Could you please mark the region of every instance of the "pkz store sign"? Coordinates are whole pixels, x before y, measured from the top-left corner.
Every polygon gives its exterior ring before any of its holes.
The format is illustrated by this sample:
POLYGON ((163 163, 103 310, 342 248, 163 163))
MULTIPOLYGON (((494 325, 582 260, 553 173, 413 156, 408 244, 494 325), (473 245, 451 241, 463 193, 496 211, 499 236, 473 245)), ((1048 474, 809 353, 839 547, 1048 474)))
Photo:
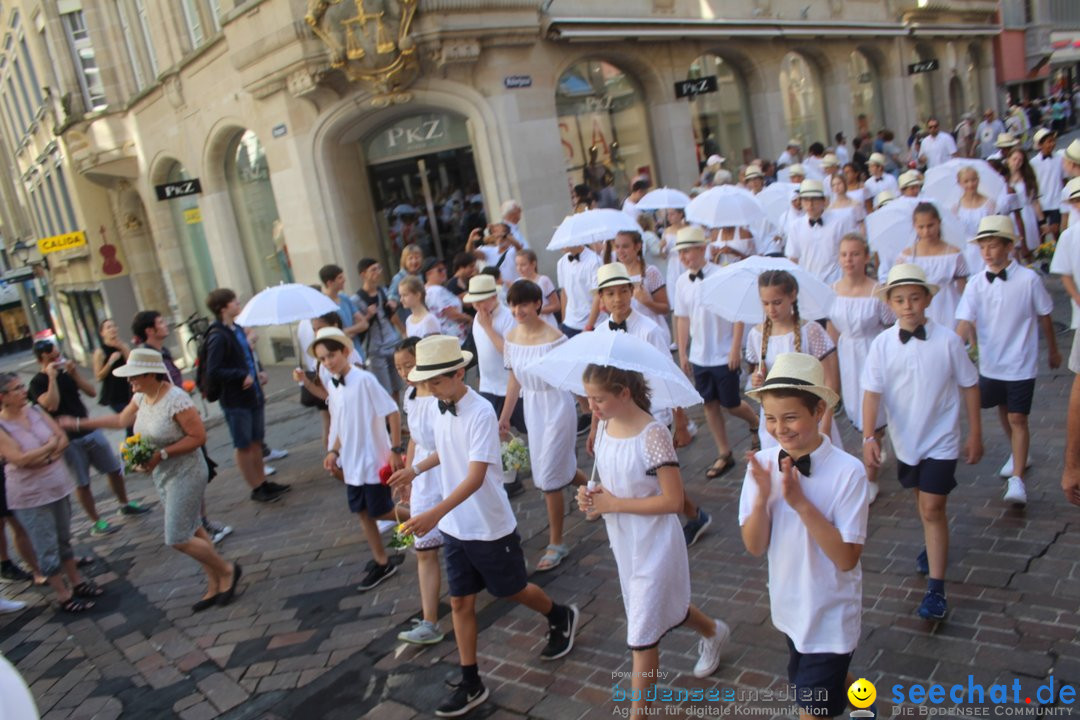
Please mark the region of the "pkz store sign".
POLYGON ((676 98, 681 98, 688 97, 692 99, 696 96, 702 94, 712 93, 718 91, 718 82, 716 76, 708 76, 700 78, 684 80, 675 83, 675 92, 676 98))
POLYGON ((467 128, 464 119, 454 115, 439 113, 426 113, 405 118, 381 129, 368 142, 366 148, 367 163, 376 163, 412 157, 470 145, 467 128))
POLYGON ((198 177, 154 186, 159 201, 163 201, 201 193, 201 185, 198 177))

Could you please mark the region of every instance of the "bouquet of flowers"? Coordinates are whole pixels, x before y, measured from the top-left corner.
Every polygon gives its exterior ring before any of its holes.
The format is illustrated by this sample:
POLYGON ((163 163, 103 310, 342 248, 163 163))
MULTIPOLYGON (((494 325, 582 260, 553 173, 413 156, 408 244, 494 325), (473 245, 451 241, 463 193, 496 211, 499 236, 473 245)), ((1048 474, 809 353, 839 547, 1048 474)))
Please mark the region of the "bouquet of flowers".
POLYGON ((389 541, 388 546, 393 549, 406 549, 413 546, 415 540, 415 536, 405 530, 404 523, 399 522, 396 526, 389 541))
POLYGON ((515 436, 507 442, 502 443, 501 449, 502 463, 504 471, 509 472, 520 472, 529 469, 530 465, 529 453, 527 447, 520 438, 515 436))
POLYGON ((137 468, 144 465, 149 462, 155 451, 148 441, 143 440, 141 434, 137 433, 132 436, 127 438, 120 446, 120 453, 125 465, 125 472, 129 473, 135 472, 137 468))
POLYGON ((1053 259, 1056 247, 1056 241, 1051 239, 1044 242, 1037 247, 1033 253, 1034 259, 1037 262, 1049 263, 1053 259))

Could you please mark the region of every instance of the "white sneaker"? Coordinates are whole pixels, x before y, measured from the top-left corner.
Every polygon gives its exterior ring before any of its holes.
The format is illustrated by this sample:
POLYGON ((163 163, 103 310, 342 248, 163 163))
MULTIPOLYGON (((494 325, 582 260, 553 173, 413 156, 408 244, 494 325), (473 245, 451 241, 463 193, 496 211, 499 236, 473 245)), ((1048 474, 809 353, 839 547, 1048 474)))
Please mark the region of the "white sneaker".
POLYGON ((699 641, 699 658, 693 670, 694 677, 703 678, 707 677, 716 671, 720 664, 722 650, 730 635, 730 629, 722 620, 715 620, 716 631, 714 636, 710 638, 703 637, 699 641))
MULTIPOLYGON (((1014 459, 1012 454, 1010 454, 1007 460, 999 471, 999 475, 1004 478, 1009 478, 1014 476, 1014 459)), ((1025 470, 1032 468, 1031 467, 1030 458, 1025 470)))
POLYGON ((880 490, 879 484, 876 482, 869 482, 869 504, 873 504, 877 498, 879 494, 880 490))
POLYGON ((277 471, 274 467, 264 464, 264 475, 267 477, 274 475, 277 471))
POLYGON ((6 598, 0 597, 0 614, 18 612, 26 607, 26 603, 21 601, 10 600, 6 598))
POLYGON ((1014 476, 1007 479, 1007 488, 1002 499, 1005 501, 1021 507, 1027 505, 1027 499, 1025 486, 1023 480, 1018 477, 1014 476))
POLYGON ((270 462, 282 459, 288 456, 289 452, 285 450, 270 448, 268 453, 264 455, 263 461, 270 462))

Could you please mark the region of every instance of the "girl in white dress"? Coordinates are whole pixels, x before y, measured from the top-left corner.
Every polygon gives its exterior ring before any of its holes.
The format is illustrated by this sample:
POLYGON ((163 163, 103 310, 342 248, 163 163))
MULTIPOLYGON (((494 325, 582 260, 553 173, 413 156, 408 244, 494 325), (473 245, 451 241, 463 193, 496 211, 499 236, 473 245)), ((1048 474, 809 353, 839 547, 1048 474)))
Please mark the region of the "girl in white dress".
POLYGON ((919 265, 925 272, 928 282, 938 285, 940 289, 927 309, 926 315, 943 327, 951 329, 956 326, 955 311, 969 274, 964 255, 955 247, 946 243, 941 237, 941 218, 937 207, 929 203, 919 203, 912 214, 916 233, 916 242, 901 252, 894 264, 911 263, 919 265))
POLYGON ((693 672, 699 679, 710 675, 719 667, 721 650, 731 631, 724 622, 712 619, 690 604, 690 579, 687 551, 678 516, 683 504, 683 489, 678 460, 669 431, 650 414, 649 389, 642 374, 608 366, 588 365, 582 378, 593 414, 601 420, 596 444, 595 467, 600 483, 592 489, 580 488, 576 500, 587 516, 603 515, 617 567, 627 622, 627 641, 633 657, 631 698, 635 714, 643 714, 645 692, 657 679, 659 667, 659 642, 670 630, 685 624, 700 634, 699 659, 693 672))
POLYGON ((552 387, 530 370, 530 366, 541 361, 546 354, 566 341, 566 337, 541 319, 539 312, 543 302, 542 292, 536 284, 526 280, 519 280, 512 285, 508 293, 507 301, 518 324, 506 336, 504 343, 505 366, 510 372, 499 427, 504 436, 509 433, 513 412, 520 394, 523 404, 526 427, 534 430, 527 435, 533 481, 537 488, 544 493, 549 521, 549 543, 536 569, 543 572, 557 567, 568 554, 568 548, 563 541, 564 506, 563 489, 574 482, 584 483, 584 476, 577 470, 576 451, 577 413, 574 398, 570 393, 552 387))
POLYGON ((615 261, 623 263, 632 278, 639 279, 633 286, 632 308, 654 321, 660 329, 666 345, 671 345, 671 336, 668 318, 671 308, 665 279, 657 267, 645 263, 642 237, 636 233, 619 233, 604 252, 604 264, 615 261))
POLYGON ((756 248, 754 239, 750 230, 745 227, 723 227, 711 232, 716 234, 709 246, 709 253, 711 261, 719 265, 724 266, 740 261, 754 254, 756 248))
MULTIPOLYGON (((826 384, 839 394, 839 370, 835 344, 820 323, 801 320, 798 308, 798 284, 794 276, 784 270, 768 270, 759 275, 758 287, 766 319, 748 332, 744 355, 752 367, 751 382, 753 387, 761 387, 777 355, 790 352, 805 353, 819 359, 825 370, 826 384)), ((834 446, 843 449, 842 440, 833 416, 835 409, 829 408, 820 422, 821 431, 829 437, 834 446)), ((754 451, 777 445, 776 439, 767 432, 763 408, 760 413, 758 440, 751 445, 754 451)))
MULTIPOLYGON (((964 239, 969 240, 977 234, 979 223, 983 217, 996 214, 996 202, 979 192, 979 176, 975 167, 965 166, 957 172, 957 182, 963 189, 963 196, 952 209, 964 229, 964 239)), ((970 275, 979 271, 984 266, 977 243, 966 242, 963 251, 968 270, 970 275)))
POLYGON ((675 246, 677 231, 687 226, 683 209, 669 209, 666 211, 667 225, 662 236, 662 246, 667 255, 666 280, 666 287, 674 290, 678 277, 687 269, 679 258, 678 252, 675 246))
MULTIPOLYGON (((550 278, 538 273, 538 258, 535 252, 530 249, 524 249, 517 252, 515 263, 519 278, 532 281, 540 287, 543 295, 543 304, 541 308, 541 315, 545 322, 558 329, 558 321, 555 314, 560 311, 561 303, 558 291, 550 278)), ((505 305, 505 296, 500 298, 505 305)))
POLYGON ((1043 211, 1039 202, 1039 191, 1037 178, 1023 150, 1019 146, 1010 150, 1005 159, 1007 188, 999 200, 999 204, 1012 210, 1019 208, 1014 214, 1014 223, 1023 242, 1017 244, 1018 260, 1026 260, 1040 244, 1039 225, 1043 219, 1043 211))
MULTIPOLYGON (((862 235, 848 234, 840 242, 839 261, 843 275, 832 287, 836 295, 831 306, 827 331, 836 344, 844 410, 853 426, 861 433, 863 428, 862 408, 863 394, 861 380, 863 365, 873 339, 896 320, 890 308, 872 294, 879 285, 865 272, 871 257, 869 247, 862 235)), ((884 408, 879 408, 878 417, 873 420, 874 433, 880 445, 884 435, 886 422, 884 408)), ((877 498, 878 488, 876 480, 878 467, 866 466, 870 489, 871 503, 877 498)))
POLYGON ((408 276, 399 283, 398 288, 402 306, 411 312, 405 321, 406 333, 408 337, 422 338, 431 335, 440 334, 441 330, 438 318, 428 311, 425 300, 426 292, 422 281, 417 276, 408 276))
POLYGON ((848 196, 848 185, 842 174, 836 173, 831 178, 832 200, 826 212, 830 220, 840 223, 844 233, 860 233, 864 231, 863 223, 865 216, 865 206, 862 202, 854 200, 848 196))
MULTIPOLYGON (((395 368, 408 386, 402 402, 410 435, 405 462, 407 468, 435 452, 434 435, 434 423, 438 412, 436 398, 427 390, 426 383, 416 385, 406 379, 416 363, 415 348, 420 338, 410 337, 401 342, 394 353, 395 368)), ((422 614, 421 619, 414 619, 414 627, 398 634, 398 640, 418 644, 432 644, 440 642, 444 637, 438 626, 438 610, 441 580, 438 549, 443 545, 442 535, 437 527, 421 536, 415 536, 412 549, 416 550, 418 581, 422 614)), ((439 466, 416 477, 408 487, 410 514, 418 515, 433 508, 443 499, 440 491, 439 466)))

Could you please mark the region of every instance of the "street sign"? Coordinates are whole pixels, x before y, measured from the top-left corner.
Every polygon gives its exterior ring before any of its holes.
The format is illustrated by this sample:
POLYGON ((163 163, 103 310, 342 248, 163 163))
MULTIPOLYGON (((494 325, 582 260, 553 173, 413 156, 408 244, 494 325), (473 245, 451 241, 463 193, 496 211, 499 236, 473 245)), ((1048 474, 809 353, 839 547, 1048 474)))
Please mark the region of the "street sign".
POLYGON ((201 185, 198 177, 154 186, 159 201, 163 201, 195 194, 201 193, 201 185))
POLYGON ((675 83, 675 92, 676 98, 680 98, 687 97, 692 98, 697 95, 716 92, 718 88, 717 76, 707 76, 703 78, 683 80, 675 83))
POLYGON ((532 83, 532 79, 531 75, 512 75, 504 77, 504 87, 508 89, 527 88, 531 87, 532 83))
POLYGON ((939 61, 936 59, 929 59, 908 65, 908 69, 909 75, 917 74, 939 70, 939 61))
POLYGON ((85 246, 87 242, 86 234, 81 231, 39 239, 37 242, 39 251, 43 255, 64 250, 85 246))

